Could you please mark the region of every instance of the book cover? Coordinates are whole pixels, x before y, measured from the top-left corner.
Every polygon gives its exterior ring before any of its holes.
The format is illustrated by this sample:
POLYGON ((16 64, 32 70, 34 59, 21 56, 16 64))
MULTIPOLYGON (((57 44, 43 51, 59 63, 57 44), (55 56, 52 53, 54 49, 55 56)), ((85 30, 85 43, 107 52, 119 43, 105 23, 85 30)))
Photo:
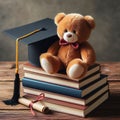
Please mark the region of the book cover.
POLYGON ((100 70, 100 65, 97 63, 96 63, 88 68, 88 70, 85 76, 84 76, 80 79, 71 79, 67 76, 65 71, 62 71, 58 73, 52 74, 50 74, 42 70, 42 68, 33 66, 33 65, 28 62, 25 64, 24 63, 23 70, 26 71, 37 73, 39 74, 51 76, 59 78, 68 79, 74 81, 80 81, 86 77, 100 70))
MULTIPOLYGON (((43 104, 49 108, 49 109, 54 111, 61 112, 65 113, 79 116, 84 117, 87 115, 100 105, 106 100, 107 100, 108 96, 108 92, 107 92, 103 94, 89 104, 90 105, 85 106, 73 104, 57 100, 45 98, 44 100, 38 102, 42 104, 43 104)), ((26 99, 30 99, 32 100, 36 98, 37 97, 32 95, 32 97, 30 94, 28 94, 24 96, 26 99)))
POLYGON ((40 94, 40 93, 44 93, 46 98, 49 98, 58 100, 67 102, 72 103, 74 103, 80 105, 86 105, 92 101, 96 98, 99 97, 99 96, 107 91, 108 91, 108 84, 104 84, 106 85, 103 85, 98 88, 86 96, 81 99, 82 98, 77 98, 73 97, 60 94, 55 93, 42 90, 39 90, 27 87, 23 87, 23 90, 25 94, 29 94, 36 95, 36 96, 40 94))
POLYGON ((84 86, 88 84, 89 83, 90 83, 99 78, 100 78, 100 72, 96 72, 86 77, 79 81, 72 81, 68 79, 65 79, 57 77, 49 76, 48 75, 33 73, 35 72, 24 71, 24 77, 33 79, 38 80, 45 82, 47 82, 60 85, 66 86, 74 88, 79 89, 84 86))
POLYGON ((78 90, 79 89, 76 89, 69 87, 62 86, 54 84, 49 83, 47 82, 43 82, 39 80, 29 79, 31 78, 25 78, 25 76, 22 80, 22 82, 23 86, 37 89, 41 90, 50 91, 48 92, 53 92, 66 95, 79 98, 83 97, 91 92, 101 86, 107 82, 106 80, 106 76, 105 75, 101 75, 100 79, 98 79, 87 85, 78 90))

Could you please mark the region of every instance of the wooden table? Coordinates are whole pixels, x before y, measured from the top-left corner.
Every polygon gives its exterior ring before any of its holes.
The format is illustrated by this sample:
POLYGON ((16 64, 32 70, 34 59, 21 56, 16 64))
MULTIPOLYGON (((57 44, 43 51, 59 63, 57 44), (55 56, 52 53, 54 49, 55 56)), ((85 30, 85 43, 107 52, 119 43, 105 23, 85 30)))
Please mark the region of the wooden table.
MULTIPOLYGON (((28 108, 22 105, 10 106, 5 105, 2 101, 11 97, 13 93, 13 82, 14 78, 15 64, 14 62, 0 62, 0 120, 46 120, 44 119, 51 120, 56 120, 60 119, 69 120, 77 120, 81 119, 90 120, 107 120, 105 119, 112 120, 110 119, 120 120, 120 62, 100 62, 101 66, 101 72, 108 75, 108 79, 110 92, 110 98, 94 111, 87 116, 87 118, 81 118, 79 117, 66 114, 55 112, 51 114, 46 115, 38 112, 36 112, 36 116, 35 117, 33 116, 28 108)), ((22 70, 24 62, 20 62, 20 78, 24 77, 23 76, 23 70, 22 70)), ((22 86, 21 88, 21 96, 22 94, 22 86)))

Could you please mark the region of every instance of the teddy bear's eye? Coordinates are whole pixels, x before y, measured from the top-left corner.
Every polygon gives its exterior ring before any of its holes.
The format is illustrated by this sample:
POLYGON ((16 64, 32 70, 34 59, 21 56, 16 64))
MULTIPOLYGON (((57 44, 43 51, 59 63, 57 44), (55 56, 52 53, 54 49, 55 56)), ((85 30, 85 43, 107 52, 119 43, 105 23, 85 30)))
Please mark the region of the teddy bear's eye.
POLYGON ((65 29, 64 32, 67 32, 67 29, 65 29))
POLYGON ((73 31, 74 35, 76 32, 74 29, 73 31))

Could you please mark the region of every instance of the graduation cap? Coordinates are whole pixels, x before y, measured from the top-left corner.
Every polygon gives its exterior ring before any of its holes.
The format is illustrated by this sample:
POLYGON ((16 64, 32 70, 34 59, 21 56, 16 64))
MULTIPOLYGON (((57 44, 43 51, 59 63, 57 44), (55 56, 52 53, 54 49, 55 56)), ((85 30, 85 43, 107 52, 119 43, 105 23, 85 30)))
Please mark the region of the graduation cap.
POLYGON ((15 40, 16 44, 16 68, 15 75, 14 86, 13 97, 9 100, 5 100, 4 102, 9 105, 14 105, 18 103, 18 100, 20 96, 20 86, 19 69, 19 58, 18 54, 19 46, 19 41, 20 41, 25 44, 28 45, 28 61, 32 64, 36 66, 40 66, 39 58, 40 54, 46 51, 47 51, 48 47, 54 42, 58 39, 56 31, 56 25, 55 25, 53 20, 48 18, 41 20, 36 22, 25 25, 16 28, 8 29, 10 30, 5 30, 4 32, 11 36, 15 40))

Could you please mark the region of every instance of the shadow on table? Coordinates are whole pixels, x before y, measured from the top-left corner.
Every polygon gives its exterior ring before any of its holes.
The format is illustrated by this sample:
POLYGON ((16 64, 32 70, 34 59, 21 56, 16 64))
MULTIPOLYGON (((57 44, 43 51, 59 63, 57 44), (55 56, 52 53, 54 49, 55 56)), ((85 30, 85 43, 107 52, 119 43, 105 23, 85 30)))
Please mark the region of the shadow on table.
POLYGON ((88 115, 87 117, 115 117, 120 116, 120 94, 110 94, 109 99, 106 101, 95 110, 88 115))

